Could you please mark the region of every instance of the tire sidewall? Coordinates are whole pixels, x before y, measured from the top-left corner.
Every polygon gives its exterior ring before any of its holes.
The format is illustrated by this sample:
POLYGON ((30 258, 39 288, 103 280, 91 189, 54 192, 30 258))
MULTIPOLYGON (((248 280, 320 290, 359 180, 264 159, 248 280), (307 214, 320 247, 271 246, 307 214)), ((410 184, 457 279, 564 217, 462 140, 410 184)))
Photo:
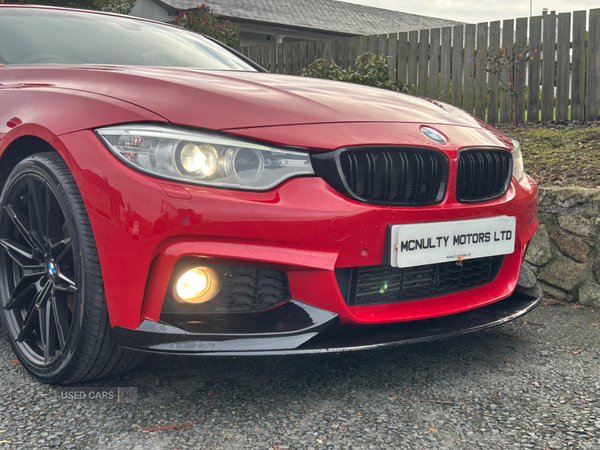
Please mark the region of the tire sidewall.
MULTIPOLYGON (((81 237, 82 231, 73 207, 73 200, 64 188, 59 175, 56 171, 54 161, 44 158, 44 154, 38 154, 24 160, 15 167, 9 176, 3 188, 0 198, 0 206, 4 215, 4 205, 11 189, 22 177, 31 174, 41 176, 54 193, 63 211, 69 232, 72 238, 75 261, 76 279, 78 283, 73 314, 73 322, 67 345, 60 358, 50 366, 41 367, 32 363, 15 342, 15 337, 11 335, 11 331, 5 310, 0 306, 3 325, 13 348, 23 366, 41 381, 58 384, 68 379, 73 360, 77 358, 84 322, 86 310, 85 300, 86 270, 85 246, 81 245, 81 237)), ((7 273, 2 262, 0 266, 0 293, 3 305, 10 294, 7 282, 7 273)))

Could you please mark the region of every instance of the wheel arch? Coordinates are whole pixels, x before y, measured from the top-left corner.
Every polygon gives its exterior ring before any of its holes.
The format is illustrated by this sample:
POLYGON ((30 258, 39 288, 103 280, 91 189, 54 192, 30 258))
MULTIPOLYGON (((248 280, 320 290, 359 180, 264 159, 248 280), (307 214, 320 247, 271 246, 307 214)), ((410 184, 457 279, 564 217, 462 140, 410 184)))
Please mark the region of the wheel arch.
POLYGON ((32 135, 24 135, 17 138, 13 141, 5 148, 0 157, 0 188, 4 187, 9 175, 19 162, 28 157, 34 154, 51 151, 58 152, 51 144, 41 137, 32 135))

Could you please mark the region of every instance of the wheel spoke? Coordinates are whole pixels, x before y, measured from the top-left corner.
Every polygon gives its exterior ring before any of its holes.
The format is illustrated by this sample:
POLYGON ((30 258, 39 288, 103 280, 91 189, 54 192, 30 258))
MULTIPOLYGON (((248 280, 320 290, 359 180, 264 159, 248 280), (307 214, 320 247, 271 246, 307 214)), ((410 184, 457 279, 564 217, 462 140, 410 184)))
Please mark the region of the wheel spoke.
POLYGON ((46 213, 41 194, 40 189, 35 186, 33 177, 29 176, 28 179, 29 199, 28 203, 30 220, 32 231, 37 234, 38 238, 42 238, 44 236, 46 229, 46 225, 43 220, 46 218, 46 213))
POLYGON ((52 309, 51 300, 46 303, 40 316, 43 316, 44 327, 42 333, 44 337, 42 340, 44 348, 44 358, 46 365, 52 357, 55 356, 56 345, 56 341, 55 337, 56 333, 56 329, 54 321, 54 315, 52 309))
POLYGON ((7 310, 9 310, 22 307, 26 300, 31 299, 36 289, 36 283, 39 279, 33 282, 24 276, 19 282, 13 291, 7 303, 4 308, 7 310), (27 284, 26 287, 20 286, 23 285, 27 284))
POLYGON ((18 208, 15 208, 11 205, 6 205, 4 208, 7 213, 13 222, 18 231, 29 245, 32 248, 44 253, 44 249, 33 239, 30 230, 29 232, 30 223, 29 221, 18 208))
POLYGON ((59 272, 58 274, 58 278, 59 278, 67 283, 67 286, 59 285, 60 284, 55 284, 55 289, 64 292, 74 293, 78 290, 77 289, 76 283, 63 273, 59 272))
POLYGON ((19 342, 23 342, 33 331, 35 326, 35 321, 31 319, 39 311, 36 307, 36 301, 32 301, 28 309, 27 313, 23 321, 23 324, 19 333, 16 340, 19 342))
POLYGON ((71 238, 67 238, 65 239, 64 239, 58 243, 53 245, 52 249, 56 248, 59 244, 61 244, 65 245, 65 249, 55 258, 55 262, 58 263, 65 257, 72 248, 72 242, 71 238))
POLYGON ((0 239, 0 246, 4 248, 9 256, 20 266, 23 268, 36 268, 41 266, 38 264, 32 264, 32 262, 39 262, 38 254, 37 250, 25 247, 9 239, 0 239))
POLYGON ((62 352, 65 349, 68 338, 69 327, 67 306, 66 301, 59 305, 59 300, 57 297, 53 296, 51 300, 52 310, 53 310, 54 322, 56 325, 56 330, 58 338, 60 349, 62 352))

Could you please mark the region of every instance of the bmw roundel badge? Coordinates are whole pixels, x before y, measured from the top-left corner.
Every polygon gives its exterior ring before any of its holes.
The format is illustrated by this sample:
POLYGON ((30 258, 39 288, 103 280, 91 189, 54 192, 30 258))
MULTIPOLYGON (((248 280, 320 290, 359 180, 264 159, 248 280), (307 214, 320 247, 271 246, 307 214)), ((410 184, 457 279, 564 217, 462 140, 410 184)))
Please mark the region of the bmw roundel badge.
POLYGON ((443 145, 447 143, 447 139, 441 133, 434 129, 429 127, 421 127, 421 131, 423 135, 427 137, 429 139, 439 144, 443 145))

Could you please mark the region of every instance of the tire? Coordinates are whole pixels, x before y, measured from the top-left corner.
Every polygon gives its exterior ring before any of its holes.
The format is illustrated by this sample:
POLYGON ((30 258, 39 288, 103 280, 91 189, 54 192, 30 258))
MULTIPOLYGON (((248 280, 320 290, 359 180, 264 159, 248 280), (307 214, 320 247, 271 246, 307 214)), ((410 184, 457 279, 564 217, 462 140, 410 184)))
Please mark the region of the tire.
POLYGON ((111 375, 131 369, 141 361, 142 355, 119 348, 113 340, 106 304, 101 269, 93 233, 82 198, 70 170, 59 154, 49 152, 36 154, 21 161, 10 174, 4 186, 0 200, 0 316, 11 344, 22 365, 39 380, 53 384, 70 384, 111 375))

